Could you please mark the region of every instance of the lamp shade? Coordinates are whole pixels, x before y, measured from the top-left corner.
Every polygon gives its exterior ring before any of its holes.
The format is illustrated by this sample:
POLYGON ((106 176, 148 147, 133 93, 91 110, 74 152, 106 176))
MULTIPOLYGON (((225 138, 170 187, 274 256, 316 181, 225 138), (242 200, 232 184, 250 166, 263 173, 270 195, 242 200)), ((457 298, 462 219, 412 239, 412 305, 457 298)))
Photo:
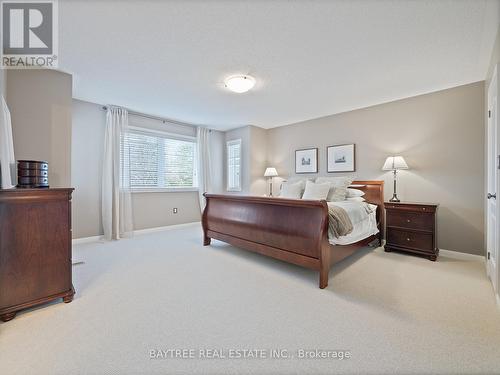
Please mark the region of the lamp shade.
POLYGON ((383 166, 382 170, 393 170, 410 169, 402 156, 390 156, 389 158, 388 156, 383 166))
POLYGON ((276 169, 272 167, 267 167, 264 174, 264 177, 273 177, 278 176, 277 170, 276 169))

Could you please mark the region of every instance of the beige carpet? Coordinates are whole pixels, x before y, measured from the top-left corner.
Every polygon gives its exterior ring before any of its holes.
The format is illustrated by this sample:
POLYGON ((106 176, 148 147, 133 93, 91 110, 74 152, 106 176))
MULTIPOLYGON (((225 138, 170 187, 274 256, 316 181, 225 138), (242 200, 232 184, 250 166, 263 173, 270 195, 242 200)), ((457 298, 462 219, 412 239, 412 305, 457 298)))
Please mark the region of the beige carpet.
POLYGON ((0 374, 94 374, 251 373, 255 374, 278 373, 316 374, 327 373, 415 373, 500 373, 500 310, 496 307, 491 287, 485 275, 483 262, 479 258, 444 255, 435 263, 416 257, 368 249, 332 268, 328 289, 318 290, 316 273, 215 242, 211 247, 201 247, 201 229, 196 225, 142 236, 117 242, 77 245, 74 249, 74 260, 84 260, 85 264, 74 267, 75 300, 70 304, 59 303, 19 314, 13 321, 0 325, 0 374), (292 358, 198 359, 200 349, 220 349, 229 356, 229 349, 286 349, 292 358), (349 350, 351 359, 298 359, 299 349, 349 350), (193 349, 195 359, 149 359, 152 349, 193 349))

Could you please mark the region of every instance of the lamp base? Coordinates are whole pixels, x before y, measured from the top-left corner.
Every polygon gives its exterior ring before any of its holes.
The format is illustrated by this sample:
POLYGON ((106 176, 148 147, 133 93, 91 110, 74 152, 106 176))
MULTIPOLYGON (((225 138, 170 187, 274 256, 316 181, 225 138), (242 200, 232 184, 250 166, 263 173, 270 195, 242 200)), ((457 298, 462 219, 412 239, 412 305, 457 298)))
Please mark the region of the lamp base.
POLYGON ((400 202, 400 200, 397 196, 397 195, 394 194, 393 197, 388 201, 391 202, 396 202, 394 203, 400 202))

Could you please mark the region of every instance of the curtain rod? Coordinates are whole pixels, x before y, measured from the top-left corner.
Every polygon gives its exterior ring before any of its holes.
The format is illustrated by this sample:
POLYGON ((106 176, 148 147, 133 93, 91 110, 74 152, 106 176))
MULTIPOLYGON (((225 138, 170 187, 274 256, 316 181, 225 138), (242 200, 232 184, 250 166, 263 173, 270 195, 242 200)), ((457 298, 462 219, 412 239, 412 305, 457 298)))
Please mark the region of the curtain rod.
MULTIPOLYGON (((178 121, 168 119, 142 113, 130 110, 126 108, 129 114, 145 118, 161 121, 164 123, 171 123, 182 126, 189 127, 197 127, 198 125, 191 124, 187 123, 183 123, 178 121)), ((108 107, 109 106, 103 105, 101 109, 107 111, 108 107)), ((123 108, 125 107, 120 107, 123 108)))

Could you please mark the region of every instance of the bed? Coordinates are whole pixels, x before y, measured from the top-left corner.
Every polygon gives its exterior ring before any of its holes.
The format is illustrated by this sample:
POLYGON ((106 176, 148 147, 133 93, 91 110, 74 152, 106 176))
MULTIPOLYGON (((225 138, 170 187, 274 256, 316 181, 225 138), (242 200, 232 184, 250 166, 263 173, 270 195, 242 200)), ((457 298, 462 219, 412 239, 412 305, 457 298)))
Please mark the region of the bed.
POLYGON ((328 238, 328 203, 324 201, 248 196, 206 194, 206 206, 202 215, 203 243, 207 247, 213 238, 244 249, 318 271, 319 275, 319 285, 321 289, 327 287, 330 267, 352 254, 357 250, 367 246, 377 246, 381 244, 384 226, 383 197, 384 181, 353 181, 352 186, 365 192, 364 198, 375 209, 369 223, 363 222, 365 229, 355 225, 349 238, 328 238))

